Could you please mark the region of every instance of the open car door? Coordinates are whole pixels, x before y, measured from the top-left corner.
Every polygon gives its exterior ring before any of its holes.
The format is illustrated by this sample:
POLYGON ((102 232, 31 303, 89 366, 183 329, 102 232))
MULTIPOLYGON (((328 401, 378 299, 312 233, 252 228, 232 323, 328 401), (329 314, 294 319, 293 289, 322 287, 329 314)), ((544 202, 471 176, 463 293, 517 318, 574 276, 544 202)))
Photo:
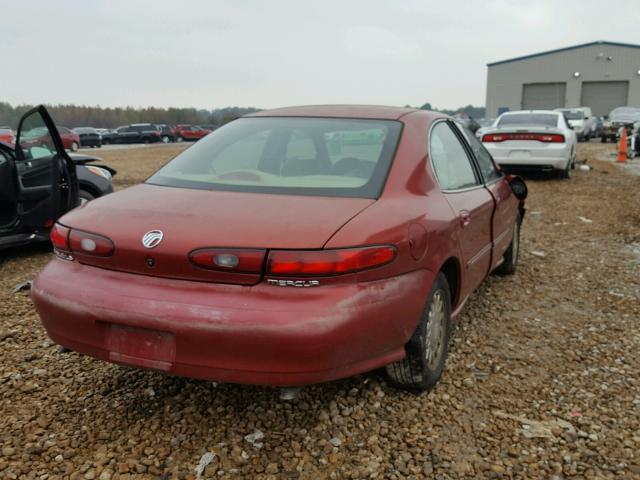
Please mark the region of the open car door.
POLYGON ((44 106, 39 106, 29 111, 21 118, 16 138, 16 148, 15 148, 18 197, 18 216, 21 226, 38 230, 50 228, 60 216, 78 205, 78 184, 75 166, 65 150, 56 128, 44 106))

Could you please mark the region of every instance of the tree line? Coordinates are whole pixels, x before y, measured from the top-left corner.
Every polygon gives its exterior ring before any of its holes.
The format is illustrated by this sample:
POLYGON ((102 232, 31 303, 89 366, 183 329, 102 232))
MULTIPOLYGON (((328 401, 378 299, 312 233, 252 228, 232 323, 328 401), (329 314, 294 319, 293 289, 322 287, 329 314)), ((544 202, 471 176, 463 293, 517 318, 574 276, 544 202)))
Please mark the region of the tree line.
MULTIPOLYGON (((113 128, 134 123, 146 123, 174 125, 179 124, 213 125, 220 126, 244 115, 260 110, 252 107, 228 107, 209 110, 192 108, 164 108, 148 107, 144 108, 124 107, 107 107, 64 104, 45 105, 57 125, 72 128, 86 126, 101 128, 113 128)), ((13 106, 5 102, 0 102, 0 126, 9 126, 16 129, 21 116, 34 105, 21 105, 13 106)))
POLYGON ((472 118, 476 119, 485 117, 485 107, 469 105, 455 109, 444 109, 435 107, 430 103, 428 102, 419 107, 413 107, 409 105, 405 105, 406 107, 413 108, 419 108, 425 110, 436 111, 448 115, 453 115, 459 113, 464 113, 472 118))
MULTIPOLYGON (((101 128, 113 128, 134 123, 146 123, 174 125, 179 124, 211 125, 220 126, 247 114, 260 110, 252 107, 226 107, 209 110, 192 108, 164 108, 148 107, 144 108, 124 107, 108 107, 62 104, 46 106, 56 124, 72 128, 86 126, 101 128)), ((33 105, 21 105, 13 106, 5 102, 0 102, 0 126, 9 126, 16 129, 20 118, 24 113, 33 107, 33 105)), ((455 109, 437 109, 427 102, 420 107, 413 107, 425 110, 433 110, 452 115, 456 113, 464 112, 473 118, 482 118, 485 114, 485 108, 469 105, 455 109)))

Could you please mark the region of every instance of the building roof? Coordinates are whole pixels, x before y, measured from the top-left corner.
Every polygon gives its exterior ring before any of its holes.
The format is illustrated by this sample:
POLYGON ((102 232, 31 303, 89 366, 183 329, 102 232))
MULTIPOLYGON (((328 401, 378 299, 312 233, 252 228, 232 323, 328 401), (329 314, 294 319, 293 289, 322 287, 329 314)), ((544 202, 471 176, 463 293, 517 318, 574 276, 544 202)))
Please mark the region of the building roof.
POLYGON ((593 42, 576 45, 537 53, 490 63, 487 64, 488 67, 532 58, 556 53, 598 45, 617 46, 621 47, 636 48, 640 49, 640 45, 636 44, 631 44, 599 40, 593 42))

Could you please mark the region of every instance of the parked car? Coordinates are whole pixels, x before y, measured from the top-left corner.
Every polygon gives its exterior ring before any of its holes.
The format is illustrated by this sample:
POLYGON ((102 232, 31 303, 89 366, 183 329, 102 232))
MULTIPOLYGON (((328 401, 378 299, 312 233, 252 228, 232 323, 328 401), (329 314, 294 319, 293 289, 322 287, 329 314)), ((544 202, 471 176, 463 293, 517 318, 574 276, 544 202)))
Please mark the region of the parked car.
POLYGON ((177 125, 175 128, 175 135, 177 141, 196 141, 202 138, 211 133, 211 130, 200 128, 202 127, 191 125, 186 125, 177 125))
POLYGON ((603 131, 601 139, 602 143, 608 142, 606 140, 616 141, 618 133, 621 127, 624 127, 628 129, 635 123, 640 121, 640 108, 632 107, 618 107, 611 111, 608 117, 603 124, 603 131))
POLYGON ((111 180, 116 171, 106 166, 95 165, 100 159, 83 155, 76 155, 66 153, 59 135, 45 108, 39 107, 26 113, 21 120, 18 136, 18 143, 24 148, 18 148, 13 144, 0 142, 0 249, 36 242, 48 241, 51 227, 61 215, 81 204, 113 191, 111 180), (41 139, 37 144, 31 142, 30 138, 41 139))
POLYGON ((493 126, 496 120, 495 118, 482 118, 477 120, 478 123, 480 127, 474 132, 477 138, 481 139, 484 132, 489 128, 493 126))
POLYGON ((131 124, 133 125, 119 127, 113 131, 102 135, 102 145, 113 144, 154 143, 161 141, 160 132, 156 126, 151 124, 131 124))
POLYGON ((80 138, 78 134, 74 131, 66 127, 56 126, 57 129, 65 149, 75 152, 79 149, 80 143, 80 138))
POLYGON ((205 130, 209 130, 211 132, 215 131, 219 126, 220 125, 208 124, 202 124, 197 126, 205 130))
POLYGON ((595 117, 595 132, 594 137, 597 138, 602 138, 603 133, 604 117, 595 117))
POLYGON ((160 133, 160 138, 163 143, 168 143, 176 141, 175 129, 167 124, 162 124, 155 125, 160 133))
POLYGON ((570 127, 576 132, 577 140, 580 141, 587 141, 592 138, 596 137, 597 122, 589 107, 578 107, 574 108, 559 108, 554 110, 563 113, 570 127))
POLYGON ((8 128, 0 128, 0 141, 11 144, 14 143, 15 139, 14 133, 13 133, 12 129, 8 128))
POLYGON ((84 147, 99 148, 102 146, 102 139, 100 134, 94 128, 90 127, 78 127, 73 130, 79 135, 80 141, 80 145, 84 147))
POLYGON ((392 380, 401 387, 420 390, 433 387, 443 372, 452 323, 471 294, 490 272, 513 273, 517 265, 526 186, 520 178, 503 174, 475 136, 447 116, 425 111, 392 107, 324 106, 287 108, 261 112, 231 122, 177 156, 144 183, 118 192, 64 215, 51 233, 56 256, 35 279, 31 294, 49 336, 63 346, 98 359, 190 377, 230 382, 287 386, 324 382, 385 366, 392 380), (359 138, 358 142, 340 142, 344 137, 359 138))
POLYGON ((504 113, 498 117, 493 127, 483 131, 482 142, 498 164, 505 170, 522 169, 531 169, 547 171, 554 171, 562 178, 570 178, 572 170, 575 166, 577 143, 576 132, 568 125, 563 113, 556 111, 533 110, 529 111, 517 111, 504 113))

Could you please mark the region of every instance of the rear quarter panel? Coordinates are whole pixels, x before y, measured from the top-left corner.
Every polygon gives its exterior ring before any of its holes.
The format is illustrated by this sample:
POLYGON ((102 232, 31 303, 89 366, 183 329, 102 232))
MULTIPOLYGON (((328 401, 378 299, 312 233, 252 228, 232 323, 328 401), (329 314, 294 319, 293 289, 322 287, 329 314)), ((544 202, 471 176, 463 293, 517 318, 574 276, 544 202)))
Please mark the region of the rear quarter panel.
MULTIPOLYGON (((393 244, 398 247, 398 255, 392 265, 386 269, 389 275, 399 275, 421 269, 436 273, 450 257, 459 258, 457 231, 458 223, 450 206, 440 191, 428 165, 427 133, 433 117, 416 112, 402 118, 404 126, 401 138, 383 193, 377 201, 348 222, 327 241, 325 248, 336 248, 360 245, 393 244), (418 248, 420 254, 416 254, 416 243, 425 242, 418 248)), ((432 286, 430 282, 421 286, 422 297, 420 301, 426 302, 427 296, 432 286)))

